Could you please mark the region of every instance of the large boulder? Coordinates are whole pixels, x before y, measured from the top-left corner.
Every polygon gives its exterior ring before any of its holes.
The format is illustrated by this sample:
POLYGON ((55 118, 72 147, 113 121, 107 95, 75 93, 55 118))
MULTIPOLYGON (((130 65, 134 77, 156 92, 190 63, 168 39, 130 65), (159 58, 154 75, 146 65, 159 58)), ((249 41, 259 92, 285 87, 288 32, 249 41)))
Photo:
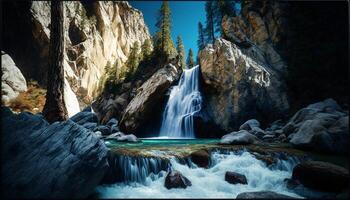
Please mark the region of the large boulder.
POLYGON ((242 124, 239 128, 239 130, 245 130, 249 131, 250 130, 254 128, 252 127, 258 127, 259 129, 260 125, 260 124, 258 120, 254 119, 251 119, 242 124))
POLYGON ((339 105, 332 99, 326 99, 326 100, 312 104, 298 111, 288 122, 282 129, 282 130, 285 135, 289 135, 290 143, 297 148, 314 150, 322 152, 339 153, 343 154, 348 152, 349 138, 349 129, 348 114, 342 111, 339 105))
POLYGON ((123 115, 120 123, 120 127, 123 131, 128 132, 135 132, 145 121, 149 116, 152 116, 152 112, 155 106, 159 106, 164 98, 166 92, 174 81, 177 80, 180 74, 180 70, 172 64, 169 64, 160 69, 147 80, 141 87, 137 89, 137 93, 135 97, 131 101, 128 105, 123 115))
POLYGON ((245 192, 238 194, 236 198, 239 199, 296 199, 293 197, 282 194, 277 193, 272 191, 258 191, 256 192, 245 192))
POLYGON ((330 163, 318 161, 308 161, 299 164, 295 166, 293 170, 292 179, 299 182, 304 185, 304 186, 323 191, 336 192, 342 191, 344 189, 348 188, 349 182, 349 174, 348 170, 344 168, 330 163))
POLYGON ((75 122, 80 125, 84 125, 86 123, 97 123, 98 121, 97 117, 94 113, 90 112, 80 112, 76 114, 69 119, 75 122))
POLYGON ((241 145, 252 144, 260 142, 258 138, 247 131, 246 130, 242 130, 240 131, 231 133, 223 136, 220 141, 220 144, 226 144, 241 145))
POLYGON ((107 154, 108 150, 104 143, 94 135, 95 134, 70 120, 62 122, 56 122, 50 125, 39 115, 34 115, 29 113, 13 114, 7 109, 2 108, 2 125, 1 129, 2 133, 1 158, 2 165, 1 172, 1 181, 4 197, 9 198, 85 198, 89 196, 102 179, 108 167, 107 158, 107 154))
POLYGON ((23 92, 27 90, 27 86, 26 81, 20 70, 18 68, 12 59, 9 55, 2 51, 1 52, 1 61, 2 75, 1 80, 2 90, 1 95, 2 93, 2 100, 3 102, 7 102, 17 97, 20 92, 23 92))
POLYGON ((278 72, 269 66, 268 61, 262 56, 257 56, 253 53, 244 51, 234 43, 218 37, 213 45, 209 44, 199 53, 200 66, 204 82, 203 87, 203 93, 207 102, 207 110, 214 122, 226 131, 232 131, 238 128, 247 119, 255 118, 261 122, 266 123, 285 116, 289 107, 284 80, 278 72))
POLYGON ((179 172, 179 171, 174 170, 170 172, 166 176, 164 185, 167 189, 176 188, 187 188, 187 187, 192 185, 190 181, 179 172))

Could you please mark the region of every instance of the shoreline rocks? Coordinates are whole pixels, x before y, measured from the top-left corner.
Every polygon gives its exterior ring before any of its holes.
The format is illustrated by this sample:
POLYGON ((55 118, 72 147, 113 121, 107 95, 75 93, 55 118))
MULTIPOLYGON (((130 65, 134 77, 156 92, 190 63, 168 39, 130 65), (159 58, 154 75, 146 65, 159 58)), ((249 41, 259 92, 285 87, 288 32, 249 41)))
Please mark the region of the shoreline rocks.
POLYGON ((240 131, 231 133, 223 136, 220 141, 220 144, 224 144, 239 145, 244 145, 258 143, 259 141, 259 139, 258 138, 247 131, 246 130, 242 130, 240 131))

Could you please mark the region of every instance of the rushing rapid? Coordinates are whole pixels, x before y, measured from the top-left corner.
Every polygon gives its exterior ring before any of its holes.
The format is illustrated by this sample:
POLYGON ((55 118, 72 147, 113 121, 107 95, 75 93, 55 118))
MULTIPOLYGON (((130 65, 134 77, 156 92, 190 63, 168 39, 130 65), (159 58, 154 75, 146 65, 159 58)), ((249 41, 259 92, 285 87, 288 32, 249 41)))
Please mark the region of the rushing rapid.
POLYGON ((199 90, 199 66, 197 65, 190 69, 184 69, 183 73, 177 86, 174 86, 171 90, 169 99, 166 105, 165 110, 163 114, 163 118, 161 127, 160 132, 160 136, 176 137, 187 138, 195 138, 194 128, 193 121, 193 116, 201 110, 202 99, 201 94, 199 90))
MULTIPOLYGON (((182 189, 168 189, 164 187, 165 178, 169 169, 168 166, 164 168, 154 162, 140 162, 128 161, 129 165, 133 165, 134 170, 127 173, 136 173, 131 177, 139 177, 139 174, 142 174, 142 178, 132 178, 136 182, 130 183, 130 175, 122 182, 109 185, 104 185, 100 186, 95 190, 98 194, 99 198, 234 198, 240 193, 244 192, 268 190, 295 197, 301 197, 286 188, 286 184, 283 180, 290 177, 294 166, 298 163, 297 159, 291 157, 286 160, 280 160, 273 166, 267 167, 265 163, 257 159, 248 152, 244 151, 233 153, 224 153, 214 152, 211 156, 211 166, 207 169, 198 167, 190 161, 185 164, 175 159, 170 159, 170 166, 172 170, 178 170, 191 181, 192 186, 182 189), (234 171, 245 175, 247 179, 248 184, 237 184, 233 185, 225 181, 225 171, 234 171), (149 174, 144 172, 148 170, 149 174), (164 170, 157 171, 162 168, 164 170)), ((127 169, 131 166, 123 166, 127 169)))

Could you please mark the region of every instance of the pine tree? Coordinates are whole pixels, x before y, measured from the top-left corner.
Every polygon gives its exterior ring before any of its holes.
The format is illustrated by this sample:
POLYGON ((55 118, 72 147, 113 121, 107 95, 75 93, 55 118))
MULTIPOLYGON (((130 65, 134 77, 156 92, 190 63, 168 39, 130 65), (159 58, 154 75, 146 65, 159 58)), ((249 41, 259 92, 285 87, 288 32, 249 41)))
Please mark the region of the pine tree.
POLYGON ((174 46, 174 44, 171 37, 171 13, 168 1, 163 1, 162 5, 159 11, 158 18, 156 25, 159 30, 156 34, 155 41, 157 52, 160 52, 162 56, 163 54, 167 60, 171 55, 175 55, 176 54, 176 50, 174 46))
POLYGON ((182 69, 183 67, 184 69, 186 65, 185 60, 185 55, 184 46, 182 40, 180 36, 178 36, 177 39, 177 50, 179 57, 182 69))
POLYGON ((192 68, 194 66, 193 53, 192 49, 190 47, 187 59, 187 64, 188 68, 192 68))
POLYGON ((222 35, 222 25, 221 27, 222 20, 225 15, 230 16, 228 17, 236 16, 235 9, 234 10, 235 5, 235 1, 231 1, 220 0, 213 2, 213 9, 212 7, 214 18, 215 28, 215 32, 220 32, 222 35))
POLYGON ((139 45, 137 41, 135 41, 131 50, 128 58, 126 64, 125 62, 126 67, 128 70, 128 75, 131 76, 134 74, 137 69, 138 65, 140 61, 140 54, 139 56, 140 49, 139 45))
POLYGON ((202 50, 205 46, 206 45, 205 40, 204 33, 205 35, 204 31, 203 26, 201 22, 199 22, 198 25, 198 41, 197 39, 198 50, 202 50))
POLYGON ((214 1, 208 1, 205 3, 206 19, 206 25, 205 30, 207 41, 207 43, 211 43, 213 44, 215 40, 215 36, 214 21, 214 1))
POLYGON ((150 56, 152 52, 151 40, 150 39, 146 39, 142 45, 141 48, 142 53, 141 56, 140 60, 145 60, 149 59, 150 56))
POLYGON ((64 34, 63 30, 64 18, 64 9, 62 1, 51 1, 51 24, 50 29, 51 37, 50 35, 49 56, 49 65, 48 74, 47 89, 46 100, 45 105, 43 110, 43 114, 47 121, 51 123, 57 121, 65 121, 68 117, 67 110, 65 105, 64 96, 64 68, 63 64, 64 54, 64 34))

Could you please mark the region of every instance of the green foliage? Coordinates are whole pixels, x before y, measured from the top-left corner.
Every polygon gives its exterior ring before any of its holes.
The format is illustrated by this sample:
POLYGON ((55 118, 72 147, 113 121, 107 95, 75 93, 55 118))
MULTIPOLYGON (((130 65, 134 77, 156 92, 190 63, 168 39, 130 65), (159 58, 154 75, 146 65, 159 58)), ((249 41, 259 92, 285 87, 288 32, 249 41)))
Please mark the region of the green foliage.
POLYGON ((151 57, 152 50, 151 41, 150 39, 146 39, 142 45, 141 48, 141 56, 140 60, 149 59, 150 55, 151 57))
POLYGON ((193 58, 193 52, 191 48, 190 47, 187 59, 187 64, 188 68, 192 68, 194 65, 195 64, 193 58))
POLYGON ((182 68, 185 68, 186 65, 185 60, 185 53, 184 46, 182 40, 180 36, 178 36, 177 39, 177 50, 179 58, 181 65, 182 68))
POLYGON ((234 8, 235 6, 236 1, 232 1, 218 0, 213 3, 214 22, 215 24, 215 32, 220 32, 222 35, 222 30, 221 23, 224 16, 226 15, 230 17, 236 16, 236 12, 234 8))
POLYGON ((159 11, 156 26, 159 29, 154 38, 154 43, 155 51, 159 53, 160 56, 164 56, 165 61, 166 60, 171 56, 177 55, 176 54, 176 50, 173 42, 171 36, 171 13, 168 1, 163 1, 162 5, 159 11))
POLYGON ((213 44, 215 40, 215 34, 214 36, 215 31, 214 26, 214 1, 207 1, 205 4, 206 18, 206 22, 205 33, 207 41, 207 43, 211 43, 213 44))
POLYGON ((198 50, 202 50, 205 46, 206 45, 205 38, 205 31, 201 22, 199 22, 198 25, 198 41, 197 39, 198 50))

